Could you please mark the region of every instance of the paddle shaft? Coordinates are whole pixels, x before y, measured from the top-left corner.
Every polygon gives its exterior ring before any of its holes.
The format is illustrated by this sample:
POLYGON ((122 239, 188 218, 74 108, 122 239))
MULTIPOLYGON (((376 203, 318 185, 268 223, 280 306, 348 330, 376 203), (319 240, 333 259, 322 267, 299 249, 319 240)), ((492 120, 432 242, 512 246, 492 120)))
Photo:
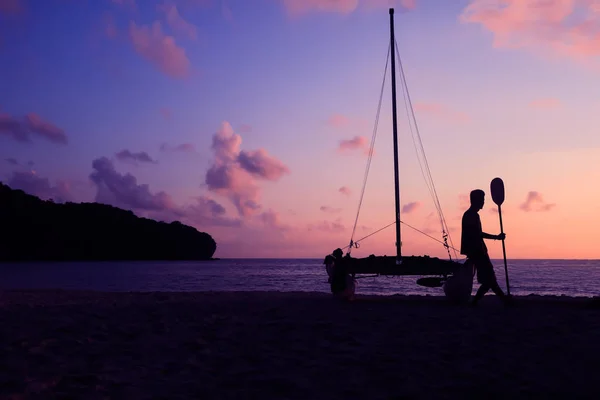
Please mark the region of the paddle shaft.
MULTIPOLYGON (((510 290, 507 263, 505 246, 505 242, 503 238, 502 240, 503 257, 504 261, 505 273, 507 289, 507 294, 510 295, 510 290)), ((501 206, 499 205, 498 204, 498 209, 500 224, 500 231, 502 235, 503 233, 503 227, 501 210, 501 206)))

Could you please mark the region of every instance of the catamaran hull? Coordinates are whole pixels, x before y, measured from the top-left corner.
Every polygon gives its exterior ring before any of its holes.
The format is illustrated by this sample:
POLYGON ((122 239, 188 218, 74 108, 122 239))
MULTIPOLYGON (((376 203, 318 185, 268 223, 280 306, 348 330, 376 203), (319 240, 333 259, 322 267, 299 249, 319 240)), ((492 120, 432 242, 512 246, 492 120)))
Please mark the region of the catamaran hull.
MULTIPOLYGON (((468 259, 464 264, 454 261, 425 256, 414 256, 402 257, 402 263, 398 264, 395 257, 381 256, 372 256, 364 258, 358 258, 344 257, 341 261, 346 272, 353 275, 369 274, 394 276, 404 276, 417 275, 423 277, 417 280, 417 284, 427 287, 442 287, 446 298, 451 302, 460 304, 468 302, 471 296, 473 286, 474 266, 468 259)), ((331 279, 335 263, 332 256, 326 263, 327 273, 331 279)), ((353 298, 356 286, 352 285, 351 289, 353 298)), ((347 278, 352 279, 349 274, 347 278)))
POLYGON ((396 256, 376 256, 372 255, 365 258, 344 258, 344 262, 349 273, 356 274, 398 275, 417 275, 421 276, 438 275, 448 276, 453 274, 459 269, 462 264, 455 261, 439 259, 440 258, 425 256, 403 256, 400 264, 396 263, 396 256))

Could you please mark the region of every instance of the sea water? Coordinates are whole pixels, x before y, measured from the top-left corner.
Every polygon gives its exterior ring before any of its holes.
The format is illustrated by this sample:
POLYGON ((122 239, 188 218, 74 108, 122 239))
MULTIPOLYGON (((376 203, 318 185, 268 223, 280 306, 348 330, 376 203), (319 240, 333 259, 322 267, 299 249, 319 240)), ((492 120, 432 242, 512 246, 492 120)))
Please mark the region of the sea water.
MULTIPOLYGON (((48 262, 26 263, 0 263, 0 289, 29 289, 50 288, 109 291, 300 291, 329 293, 330 289, 322 259, 224 259, 215 261, 195 262, 159 262, 155 261, 119 262, 48 262)), ((539 294, 537 295, 600 296, 600 260, 508 260, 509 281, 511 294, 518 295, 539 294)), ((404 294, 443 295, 443 289, 422 287, 415 284, 419 276, 381 277, 359 279, 357 293, 385 295, 404 294)), ((502 288, 507 288, 503 260, 493 260, 498 280, 502 288)), ((475 279, 473 291, 480 286, 475 279)))

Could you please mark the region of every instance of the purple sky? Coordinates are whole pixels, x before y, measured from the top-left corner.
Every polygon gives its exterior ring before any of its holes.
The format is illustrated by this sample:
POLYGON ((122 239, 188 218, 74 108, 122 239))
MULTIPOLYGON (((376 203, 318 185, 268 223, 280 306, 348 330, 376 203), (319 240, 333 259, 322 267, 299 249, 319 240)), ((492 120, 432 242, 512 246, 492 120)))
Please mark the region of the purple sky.
MULTIPOLYGON (((388 6, 395 6, 397 39, 431 172, 455 245, 460 241, 460 220, 470 189, 483 188, 489 194, 489 182, 498 175, 505 180, 507 195, 503 211, 509 258, 600 258, 592 233, 600 221, 600 175, 599 94, 600 4, 591 0, 301 0, 0 0, 0 180, 15 188, 58 201, 98 201, 133 210, 136 214, 164 220, 180 220, 216 237, 219 257, 319 257, 348 243, 354 222, 379 94, 389 36, 388 6)), ((370 176, 355 239, 387 225, 394 220, 390 90, 388 79, 370 176)), ((440 227, 415 154, 399 83, 398 88, 402 220, 441 240, 440 227)), ((446 255, 442 245, 403 226, 404 254, 446 255)), ((366 240, 353 255, 394 254, 394 231, 390 228, 366 240)), ((481 213, 485 231, 496 233, 500 227, 490 198, 481 213)), ((501 256, 501 246, 489 245, 493 257, 501 256)))

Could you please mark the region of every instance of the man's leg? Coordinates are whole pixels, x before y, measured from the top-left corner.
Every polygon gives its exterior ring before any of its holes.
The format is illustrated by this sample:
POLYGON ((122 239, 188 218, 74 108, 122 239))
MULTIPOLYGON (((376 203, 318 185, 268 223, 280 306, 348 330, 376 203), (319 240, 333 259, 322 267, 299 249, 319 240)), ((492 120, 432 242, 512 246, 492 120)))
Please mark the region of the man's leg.
POLYGON ((476 293, 476 294, 472 302, 472 304, 475 304, 489 291, 490 287, 490 286, 486 284, 482 284, 476 293))

